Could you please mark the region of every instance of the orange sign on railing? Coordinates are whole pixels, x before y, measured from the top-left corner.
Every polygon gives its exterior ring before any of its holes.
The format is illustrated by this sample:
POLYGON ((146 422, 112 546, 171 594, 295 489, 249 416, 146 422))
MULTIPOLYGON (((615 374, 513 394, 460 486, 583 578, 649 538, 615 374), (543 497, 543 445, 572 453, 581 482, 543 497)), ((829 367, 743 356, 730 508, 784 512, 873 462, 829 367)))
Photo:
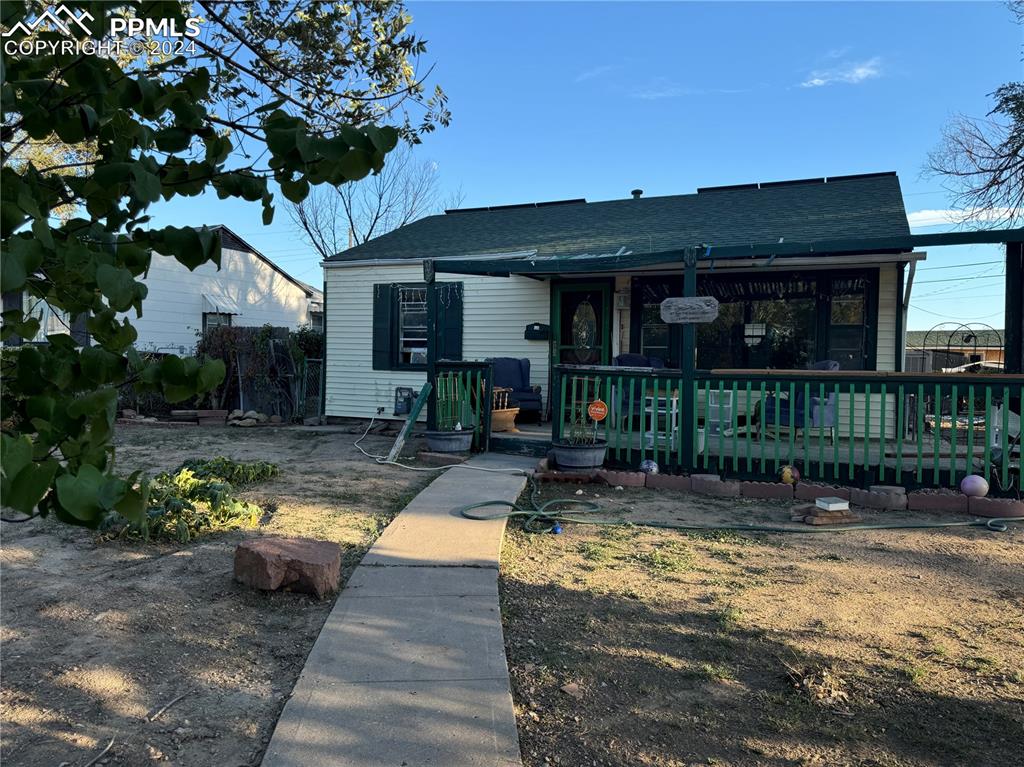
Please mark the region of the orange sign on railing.
POLYGON ((599 399, 597 399, 588 405, 588 414, 593 421, 601 421, 605 419, 608 413, 608 408, 605 402, 599 399))

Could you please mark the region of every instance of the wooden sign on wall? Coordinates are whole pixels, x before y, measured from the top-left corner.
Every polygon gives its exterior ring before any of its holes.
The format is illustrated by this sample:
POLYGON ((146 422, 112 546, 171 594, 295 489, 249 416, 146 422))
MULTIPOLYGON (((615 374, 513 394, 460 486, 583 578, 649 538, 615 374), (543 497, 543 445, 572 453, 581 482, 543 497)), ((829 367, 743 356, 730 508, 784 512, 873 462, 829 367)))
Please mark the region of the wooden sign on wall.
POLYGON ((719 315, 719 303, 714 297, 706 296, 698 297, 685 297, 667 298, 660 304, 660 316, 663 321, 670 324, 685 324, 708 323, 714 321, 719 315))

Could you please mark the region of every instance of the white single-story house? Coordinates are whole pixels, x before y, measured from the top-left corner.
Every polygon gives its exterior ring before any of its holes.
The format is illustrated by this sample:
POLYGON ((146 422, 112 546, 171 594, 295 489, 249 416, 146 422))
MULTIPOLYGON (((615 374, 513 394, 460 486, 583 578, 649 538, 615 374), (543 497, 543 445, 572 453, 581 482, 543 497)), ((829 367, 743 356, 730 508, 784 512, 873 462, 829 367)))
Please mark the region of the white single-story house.
MULTIPOLYGON (((530 361, 530 381, 548 402, 551 369, 556 365, 637 365, 679 368, 679 327, 663 322, 658 309, 664 298, 683 295, 683 263, 581 271, 568 264, 584 259, 627 262, 632 255, 664 253, 701 243, 725 245, 907 237, 910 233, 898 177, 891 172, 698 189, 695 194, 645 198, 638 189, 631 198, 589 203, 585 199, 454 210, 417 221, 325 260, 326 346, 325 416, 393 417, 397 386, 419 389, 426 379, 425 260, 443 264, 495 262, 501 275, 439 273, 438 358, 462 360, 514 357, 530 361)), ((697 294, 716 297, 721 309, 716 321, 697 327, 697 368, 804 370, 822 361, 837 361, 841 370, 902 371, 909 271, 926 253, 898 247, 866 252, 740 261, 698 261, 697 294)))
POLYGON ((135 346, 141 351, 186 353, 194 347, 198 336, 206 328, 218 325, 258 326, 269 325, 293 329, 309 325, 321 325, 323 299, 320 291, 294 278, 227 227, 218 225, 210 228, 219 231, 222 243, 221 266, 206 263, 191 271, 174 259, 154 254, 150 269, 144 280, 149 290, 143 306, 143 317, 130 319, 140 335, 135 346))
MULTIPOLYGON (((141 318, 132 312, 127 315, 139 334, 135 347, 141 351, 187 354, 194 349, 199 334, 208 327, 219 325, 257 326, 269 325, 294 329, 305 325, 321 329, 323 320, 323 292, 294 278, 227 227, 218 225, 210 228, 219 231, 222 243, 221 266, 206 262, 192 271, 173 258, 154 253, 149 271, 142 280, 148 289, 141 318)), ((31 342, 43 342, 47 334, 66 332, 67 328, 61 316, 46 304, 25 295, 25 309, 41 318, 41 330, 31 342)))

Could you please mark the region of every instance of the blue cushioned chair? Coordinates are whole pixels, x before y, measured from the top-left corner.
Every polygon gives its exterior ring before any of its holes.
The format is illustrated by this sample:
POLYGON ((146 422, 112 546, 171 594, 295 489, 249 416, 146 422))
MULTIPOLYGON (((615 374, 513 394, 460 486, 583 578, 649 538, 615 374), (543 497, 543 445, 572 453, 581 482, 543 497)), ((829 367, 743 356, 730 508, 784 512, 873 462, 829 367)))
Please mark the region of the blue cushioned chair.
POLYGON ((508 395, 509 407, 519 407, 521 414, 535 414, 539 423, 542 415, 542 391, 540 386, 532 386, 530 382, 530 360, 526 358, 503 358, 491 358, 493 369, 493 386, 507 388, 511 390, 508 395))

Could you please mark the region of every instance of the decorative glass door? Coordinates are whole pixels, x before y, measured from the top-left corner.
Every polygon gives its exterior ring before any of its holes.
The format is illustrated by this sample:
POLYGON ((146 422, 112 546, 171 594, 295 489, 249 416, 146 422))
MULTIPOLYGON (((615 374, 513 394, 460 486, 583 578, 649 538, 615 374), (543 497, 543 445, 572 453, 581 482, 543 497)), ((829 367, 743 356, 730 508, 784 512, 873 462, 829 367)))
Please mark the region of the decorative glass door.
POLYGON ((552 311, 553 317, 552 350, 554 361, 560 364, 585 365, 610 365, 611 289, 609 283, 564 283, 554 285, 552 311))

